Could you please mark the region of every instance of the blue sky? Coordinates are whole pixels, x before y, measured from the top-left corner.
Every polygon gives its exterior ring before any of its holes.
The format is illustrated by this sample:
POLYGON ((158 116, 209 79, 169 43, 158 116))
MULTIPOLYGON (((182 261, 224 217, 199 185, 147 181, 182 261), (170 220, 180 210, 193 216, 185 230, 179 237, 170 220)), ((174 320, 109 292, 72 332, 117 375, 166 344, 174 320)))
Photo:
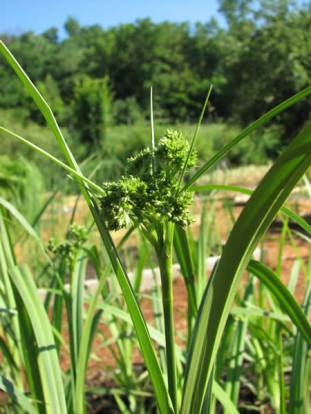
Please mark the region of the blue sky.
POLYGON ((0 0, 0 32, 7 32, 11 34, 18 34, 30 30, 37 33, 41 33, 50 27, 55 26, 62 29, 65 20, 69 15, 77 18, 82 25, 100 24, 104 27, 110 27, 121 23, 132 22, 139 18, 149 17, 156 22, 167 20, 176 22, 187 21, 193 22, 198 21, 206 22, 212 16, 217 17, 217 0, 136 0, 132 1, 120 0, 46 0, 0 0))

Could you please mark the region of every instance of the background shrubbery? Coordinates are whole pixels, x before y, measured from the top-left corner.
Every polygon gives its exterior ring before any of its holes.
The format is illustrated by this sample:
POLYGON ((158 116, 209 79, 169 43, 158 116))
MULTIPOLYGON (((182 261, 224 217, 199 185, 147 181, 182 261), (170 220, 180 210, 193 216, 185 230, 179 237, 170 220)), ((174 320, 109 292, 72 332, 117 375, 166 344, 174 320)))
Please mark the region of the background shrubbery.
MULTIPOLYGON (((156 25, 149 18, 107 29, 97 25, 82 27, 72 16, 65 21, 66 38, 59 38, 58 30, 52 27, 40 35, 30 32, 17 36, 2 34, 4 40, 48 101, 69 138, 73 142, 80 160, 95 153, 95 157, 105 155, 101 176, 108 179, 113 168, 122 173, 125 158, 129 151, 138 149, 149 141, 150 133, 148 128, 149 106, 149 86, 154 87, 154 111, 159 134, 163 133, 167 126, 182 123, 183 132, 192 131, 191 125, 197 120, 203 100, 211 83, 214 87, 208 115, 208 124, 202 130, 199 143, 199 158, 205 159, 244 126, 278 103, 310 84, 311 62, 311 14, 308 6, 299 1, 275 0, 219 0, 219 8, 226 23, 221 25, 215 19, 194 25, 165 22, 156 25)), ((2 124, 50 150, 49 132, 44 128, 41 116, 9 68, 0 61, 0 113, 2 124)), ((269 128, 258 132, 248 147, 241 145, 231 154, 227 165, 252 163, 261 164, 273 159, 309 117, 311 100, 299 103, 290 111, 279 116, 269 128)), ((4 154, 14 154, 15 143, 4 141, 2 148, 4 154)), ((45 174, 50 186, 58 177, 54 174, 45 174)), ((28 157, 28 149, 22 154, 28 157)))

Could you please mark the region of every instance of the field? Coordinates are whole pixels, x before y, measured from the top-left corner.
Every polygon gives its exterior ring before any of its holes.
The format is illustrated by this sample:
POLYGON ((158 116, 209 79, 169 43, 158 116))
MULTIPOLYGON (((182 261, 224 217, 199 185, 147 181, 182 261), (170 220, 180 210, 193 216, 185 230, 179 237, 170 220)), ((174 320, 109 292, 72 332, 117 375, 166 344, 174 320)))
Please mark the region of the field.
MULTIPOLYGON (((118 125, 109 127, 102 143, 93 153, 85 157, 85 147, 79 140, 74 138, 69 131, 65 129, 64 133, 69 142, 75 149, 78 158, 84 161, 82 167, 86 174, 95 172, 95 177, 98 182, 102 182, 119 177, 125 172, 125 165, 128 155, 142 149, 150 143, 150 123, 145 121, 131 126, 118 125)), ((203 124, 197 140, 196 148, 199 164, 213 155, 223 146, 228 143, 240 132, 241 128, 220 122, 203 124)), ((9 157, 18 149, 18 158, 22 163, 26 160, 31 160, 33 165, 36 165, 41 172, 41 181, 44 181, 45 188, 51 191, 58 190, 58 180, 62 180, 62 191, 64 185, 62 172, 52 164, 46 163, 44 159, 26 146, 21 146, 15 141, 7 140, 4 134, 0 132, 3 143, 1 156, 9 157)), ((32 142, 57 156, 61 156, 58 148, 49 129, 30 121, 22 122, 16 112, 8 110, 0 110, 0 116, 4 125, 8 128, 25 137, 31 137, 32 142)), ((156 137, 162 137, 168 129, 178 129, 190 140, 195 130, 196 124, 156 124, 155 128, 156 137)), ((223 166, 225 171, 229 166, 232 168, 238 165, 248 165, 250 161, 243 147, 233 152, 232 159, 228 158, 223 166)), ((259 152, 256 160, 253 156, 252 163, 259 164, 267 161, 264 154, 259 152)), ((76 187, 68 179, 65 191, 71 192, 76 191, 76 187)), ((6 166, 3 161, 2 169, 6 166)))
POLYGON ((281 102, 245 128, 221 122, 202 123, 211 93, 206 98, 197 124, 153 125, 153 100, 150 96, 151 124, 143 123, 107 127, 103 142, 86 155, 87 146, 75 145, 75 137, 61 129, 48 104, 6 46, 0 41, 0 51, 45 119, 47 127, 17 121, 11 110, 3 110, 3 118, 7 123, 0 130, 4 146, 0 174, 0 332, 1 368, 0 373, 1 409, 3 413, 68 414, 102 413, 143 414, 252 413, 303 414, 309 412, 311 327, 309 321, 311 302, 310 216, 311 188, 308 172, 311 162, 311 126, 307 122, 268 164, 259 166, 262 157, 260 146, 252 147, 259 136, 265 143, 272 133, 266 124, 307 97, 311 92, 310 86, 281 102), (20 151, 24 159, 13 159, 12 154, 20 151))

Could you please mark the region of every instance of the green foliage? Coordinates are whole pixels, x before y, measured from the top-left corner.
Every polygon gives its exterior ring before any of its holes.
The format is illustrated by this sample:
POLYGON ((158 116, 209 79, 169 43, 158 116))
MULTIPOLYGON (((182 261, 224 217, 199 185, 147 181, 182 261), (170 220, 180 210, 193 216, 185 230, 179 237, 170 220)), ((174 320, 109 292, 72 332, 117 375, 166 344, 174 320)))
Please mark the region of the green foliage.
POLYGON ((0 196, 15 204, 18 208, 22 208, 26 217, 33 219, 38 211, 44 185, 44 182, 41 174, 38 168, 25 159, 21 158, 14 160, 7 156, 3 155, 0 158, 0 196))
MULTIPOLYGON (((28 120, 28 110, 23 111, 10 109, 0 110, 0 117, 2 123, 12 129, 18 134, 31 137, 32 142, 57 156, 61 156, 59 150, 53 141, 51 140, 52 134, 48 129, 32 121, 28 120)), ((45 185, 49 190, 53 190, 61 185, 63 188, 64 182, 57 169, 42 162, 42 157, 38 156, 26 147, 23 147, 19 153, 22 158, 29 160, 31 160, 32 165, 35 165, 40 172, 45 185)), ((3 135, 0 131, 0 137, 2 142, 1 153, 12 159, 15 158, 17 147, 15 142, 11 141, 3 140, 3 135)), ((66 134, 70 141, 70 136, 67 129, 66 134)), ((68 187, 70 189, 70 183, 68 187)), ((81 148, 81 153, 83 152, 81 148)))
POLYGON ((234 165, 264 164, 265 160, 273 158, 278 154, 280 150, 279 137, 283 135, 283 127, 280 125, 273 125, 273 126, 257 130, 253 135, 251 140, 248 143, 242 142, 239 147, 235 147, 230 155, 230 162, 234 165))
POLYGON ((66 31, 69 36, 74 36, 78 34, 80 27, 79 23, 76 19, 72 17, 68 17, 64 25, 64 27, 66 31))
MULTIPOLYGON (((198 243, 181 227, 189 224, 188 206, 193 185, 202 174, 210 169, 234 147, 261 126, 310 93, 311 88, 307 88, 271 110, 246 128, 212 157, 182 186, 183 173, 195 163, 195 156, 190 152, 192 148, 182 134, 168 130, 155 147, 145 149, 128 159, 128 174, 115 183, 107 183, 101 188, 84 176, 48 105, 8 49, 0 42, 1 52, 21 80, 51 129, 67 164, 1 126, 2 131, 24 143, 70 173, 79 187, 91 214, 110 262, 103 271, 96 247, 80 251, 85 238, 84 229, 72 227, 67 235, 71 245, 51 246, 53 252, 67 258, 71 248, 78 249, 74 255, 67 287, 63 265, 55 262, 55 270, 44 304, 38 294, 35 280, 29 268, 19 266, 1 208, 0 215, 1 340, 0 345, 6 364, 1 365, 0 388, 9 388, 9 396, 24 409, 47 414, 84 414, 86 410, 85 388, 86 370, 92 344, 103 309, 107 312, 109 308, 98 304, 102 294, 105 304, 111 298, 109 282, 106 289, 105 273, 113 269, 119 287, 117 304, 126 304, 128 315, 110 307, 112 317, 132 323, 146 368, 139 381, 140 387, 144 378, 150 379, 158 410, 162 414, 187 414, 207 412, 213 414, 216 410, 216 397, 222 404, 226 412, 237 413, 239 383, 243 381, 240 366, 247 351, 248 368, 251 363, 255 374, 250 379, 267 380, 267 388, 273 408, 279 414, 286 412, 286 392, 283 341, 299 332, 302 336, 295 345, 296 352, 302 349, 306 362, 305 344, 311 345, 311 330, 307 315, 308 305, 302 310, 287 287, 279 281, 283 248, 288 228, 285 223, 280 243, 279 265, 275 274, 264 265, 251 261, 252 254, 280 210, 295 218, 310 236, 310 226, 294 213, 281 207, 311 164, 311 124, 307 125, 285 149, 254 191, 231 231, 222 253, 207 282, 202 269, 206 248, 203 234, 207 226, 203 224, 198 243), (129 222, 133 225, 123 238, 124 242, 136 226, 155 249, 160 271, 162 291, 154 294, 153 301, 162 301, 164 328, 158 306, 154 306, 157 328, 150 329, 141 310, 139 290, 141 275, 132 284, 108 229, 124 227, 129 222), (174 242, 187 288, 189 308, 189 330, 195 320, 194 330, 182 354, 174 336, 173 279, 173 246, 174 242), (99 282, 85 317, 84 285, 88 260, 93 263, 99 282), (260 287, 258 301, 252 294, 252 280, 249 284, 242 300, 238 290, 242 275, 246 269, 265 282, 267 291, 260 287), (60 360, 62 338, 63 304, 68 328, 70 368, 63 379, 60 360), (229 357, 229 375, 221 377, 229 357), (3 368, 15 380, 9 381, 2 374, 3 368), (25 373, 30 387, 25 386, 20 371, 25 373), (245 341, 240 339, 248 329, 250 335, 245 341), (266 302, 271 306, 272 312, 267 311, 266 302), (249 306, 252 297, 256 306, 249 306), (234 317, 240 318, 236 326, 234 317), (103 195, 98 205, 99 193, 103 195), (250 322, 255 314, 255 323, 250 322), (232 308, 235 303, 242 306, 232 308)), ((118 380, 125 385, 126 401, 116 395, 115 399, 122 410, 137 412, 137 406, 133 401, 137 385, 124 355, 118 361, 123 368, 118 380)), ((307 405, 305 372, 294 356, 293 373, 302 379, 303 392, 292 389, 291 401, 304 400, 307 405)), ((33 236, 37 238, 36 232, 12 205, 2 200, 1 205, 33 236)), ((131 337, 128 329, 116 338, 118 349, 131 355, 133 345, 125 346, 131 337)), ((263 402, 262 387, 257 386, 259 400, 263 402)), ((149 256, 145 248, 141 256, 149 256)))
POLYGON ((84 78, 78 82, 75 88, 73 109, 75 114, 74 123, 75 127, 78 132, 79 137, 82 143, 86 144, 90 147, 96 147, 104 140, 106 129, 110 122, 111 100, 107 78, 99 79, 84 78))
POLYGON ((124 124, 131 125, 136 124, 143 121, 144 119, 141 109, 136 100, 135 97, 129 97, 123 100, 114 100, 112 108, 112 117, 115 124, 124 124))
POLYGON ((58 29, 55 27, 51 27, 42 34, 49 42, 56 44, 58 41, 58 29))
MULTIPOLYGON (((311 43, 309 34, 311 19, 310 13, 301 11, 270 14, 266 9, 265 24, 254 27, 250 36, 243 40, 238 58, 228 66, 228 72, 229 85, 234 83, 240 86, 231 91, 232 98, 229 110, 235 118, 244 123, 250 122, 254 117, 267 110, 296 91, 310 84, 310 69, 311 43)), ((310 113, 310 100, 303 105, 298 105, 293 112, 279 118, 278 123, 284 127, 284 143, 288 142, 293 133, 297 130, 296 124, 297 120, 306 121, 310 113)))
MULTIPOLYGON (((144 223, 147 227, 156 223, 172 222, 184 226, 190 223, 191 219, 189 209, 192 198, 191 193, 179 192, 179 178, 182 168, 186 161, 189 148, 189 144, 182 134, 176 131, 168 130, 154 149, 146 148, 128 159, 127 176, 123 176, 118 182, 107 183, 103 185, 104 194, 101 198, 101 211, 108 228, 112 230, 117 230, 137 222, 144 223)), ((188 163, 188 169, 195 164, 195 157, 192 153, 188 163)))
MULTIPOLYGON (((212 120, 228 119, 236 124, 244 125, 286 98, 310 84, 310 58, 311 54, 310 15, 308 8, 297 1, 272 0, 221 0, 218 7, 228 23, 224 28, 215 19, 192 26, 186 23, 177 24, 168 22, 155 24, 147 18, 109 29, 104 29, 98 25, 83 27, 71 16, 64 24, 69 37, 58 41, 56 29, 52 27, 39 36, 31 32, 18 36, 2 36, 26 69, 32 79, 51 100, 51 104, 62 124, 71 129, 74 136, 83 136, 83 142, 101 142, 102 124, 135 124, 149 113, 148 89, 152 84, 154 91, 154 111, 156 119, 163 123, 190 122, 195 121, 210 84, 214 85, 209 113, 212 120), (81 107, 86 109, 91 123, 99 125, 82 132, 84 121, 80 122, 82 109, 72 110, 69 118, 68 109, 75 100, 77 85, 86 77, 85 93, 90 94, 89 103, 81 103, 81 107), (109 98, 104 97, 106 114, 103 121, 99 102, 102 98, 94 96, 94 91, 105 76, 109 79, 109 98), (91 113, 86 106, 97 101, 95 113, 91 113)), ((29 117, 39 122, 38 115, 22 89, 6 67, 0 61, 0 108, 27 108, 29 117)), ((290 113, 281 115, 273 122, 279 126, 280 135, 272 151, 262 151, 270 157, 275 157, 282 146, 288 142, 301 124, 307 121, 310 115, 310 101, 296 106, 290 113)))
MULTIPOLYGON (((146 123, 139 123, 129 127, 124 125, 109 127, 107 131, 107 135, 103 147, 96 150, 96 155, 100 157, 101 167, 97 169, 96 176, 96 181, 101 182, 118 178, 126 173, 126 161, 128 154, 132 154, 143 150, 150 142, 150 126, 146 123)), ((227 125, 223 123, 207 123, 202 125, 196 143, 196 151, 199 164, 218 151, 221 147, 229 142, 240 132, 240 128, 234 125, 227 125)), ((244 147, 237 147, 234 153, 228 155, 228 165, 234 165, 238 162, 245 163, 244 152, 244 147)), ((167 124, 155 124, 155 134, 157 138, 165 135, 167 129, 176 129, 177 125, 167 124)), ((178 124, 178 129, 187 137, 193 135, 195 127, 189 124, 178 124)), ((266 160, 265 156, 259 159, 259 155, 256 161, 263 164, 266 160)))
POLYGON ((232 26, 242 21, 244 21, 250 11, 250 7, 254 0, 219 0, 219 10, 224 16, 229 25, 232 26))
POLYGON ((38 83, 38 88, 41 92, 43 96, 46 96, 50 103, 54 113, 61 120, 59 121, 63 123, 66 117, 66 111, 64 103, 59 90, 58 84, 53 77, 48 73, 44 81, 38 83))
POLYGON ((57 242, 54 238, 51 238, 48 243, 47 249, 51 255, 53 261, 58 260, 64 260, 70 265, 71 265, 80 249, 82 249, 84 245, 88 238, 87 233, 86 227, 75 224, 69 226, 66 236, 66 240, 61 242, 57 242))

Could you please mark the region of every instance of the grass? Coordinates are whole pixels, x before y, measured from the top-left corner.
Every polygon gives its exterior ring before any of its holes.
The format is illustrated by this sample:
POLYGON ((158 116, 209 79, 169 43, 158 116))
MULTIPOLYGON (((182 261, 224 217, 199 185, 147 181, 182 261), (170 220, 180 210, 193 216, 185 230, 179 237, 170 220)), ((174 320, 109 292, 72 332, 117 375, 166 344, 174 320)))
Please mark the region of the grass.
MULTIPOLYGON (((5 223, 9 214, 15 216, 29 233, 36 237, 31 227, 9 203, 2 203, 1 254, 4 320, 8 326, 12 317, 12 328, 1 343, 7 364, 1 377, 3 387, 11 397, 14 410, 35 412, 40 413, 73 413, 82 414, 86 412, 85 384, 86 368, 97 327, 102 315, 102 307, 98 304, 103 294, 105 305, 111 290, 106 284, 107 275, 113 271, 127 309, 122 320, 132 326, 147 370, 158 411, 162 414, 171 413, 189 414, 200 412, 215 412, 217 399, 223 405, 226 412, 237 412, 239 390, 242 379, 240 372, 243 353, 255 361, 255 369, 261 370, 260 380, 267 379, 271 403, 277 413, 284 413, 287 405, 284 367, 283 336, 299 334, 299 342, 295 344, 295 349, 311 345, 311 329, 305 312, 301 310, 289 289, 280 282, 278 272, 274 273, 262 263, 250 260, 254 251, 291 192, 311 165, 311 125, 304 127, 277 159, 254 191, 233 228, 208 282, 205 278, 206 230, 208 226, 204 219, 197 246, 186 229, 189 219, 188 207, 197 180, 225 157, 232 148, 277 115, 311 93, 311 86, 281 103, 241 132, 192 174, 185 183, 181 180, 192 156, 191 150, 195 139, 190 144, 177 132, 169 132, 151 150, 147 150, 132 159, 131 175, 118 181, 100 186, 83 174, 48 105, 5 45, 1 41, 0 51, 16 73, 46 120, 65 162, 3 127, 0 131, 22 142, 69 173, 77 185, 87 205, 101 239, 106 259, 104 268, 102 262, 102 252, 93 246, 84 245, 88 238, 88 230, 70 226, 65 243, 49 246, 53 256, 47 256, 47 264, 53 269, 49 293, 43 305, 37 294, 34 278, 28 267, 19 266, 11 243, 10 230, 5 223), (149 247, 155 254, 160 269, 162 290, 155 293, 154 302, 156 312, 162 307, 156 329, 151 329, 142 312, 139 301, 139 271, 136 284, 131 283, 117 247, 113 241, 109 230, 129 226, 122 244, 134 229, 139 229, 149 247), (175 340, 173 311, 172 268, 174 249, 181 266, 188 294, 188 313, 189 335, 185 354, 181 352, 175 340), (272 309, 267 322, 262 318, 249 331, 251 336, 245 337, 252 320, 249 314, 249 300, 254 294, 254 277, 264 283, 272 309), (60 347, 63 342, 61 313, 64 306, 69 332, 70 369, 64 379, 59 364, 60 347), (99 282, 86 314, 84 308, 85 295, 83 282, 88 261, 93 263, 99 282), (252 276, 244 296, 238 300, 240 311, 244 315, 236 325, 231 312, 243 274, 247 269, 252 276), (31 396, 27 397, 19 376, 21 366, 25 371, 31 396), (231 353, 230 374, 224 377, 226 356, 231 353), (270 336, 264 336, 264 326, 268 324, 270 336), (65 276, 69 278, 69 290, 65 288, 65 276), (272 359, 261 358, 268 350, 272 359), (48 318, 48 309, 52 309, 52 319, 48 318)), ((118 361, 121 367, 120 384, 140 384, 129 363, 131 349, 118 324, 113 325, 119 349, 123 356, 118 361)), ((123 412, 137 412, 132 393, 127 404, 115 392, 115 400, 123 412)), ((291 388, 289 405, 301 408, 298 398, 307 404, 305 393, 298 394, 293 384, 291 388)), ((307 389, 306 374, 295 358, 291 375, 302 378, 303 389, 307 389)), ((308 223, 289 210, 284 210, 310 234, 308 223)), ((253 302, 259 315, 265 304, 261 299, 253 302)), ((261 383, 256 390, 261 395, 261 383)), ((115 316, 110 307, 110 315, 115 316)))
MULTIPOLYGON (((148 123, 142 122, 129 127, 124 125, 110 126, 107 130, 105 138, 98 149, 96 147, 97 162, 100 161, 100 166, 95 177, 97 181, 105 181, 121 174, 124 170, 124 163, 128 155, 140 150, 149 144, 150 138, 150 127, 148 123)), ((29 121, 25 122, 12 110, 8 110, 0 109, 0 116, 3 125, 17 134, 26 137, 31 137, 32 142, 62 159, 62 155, 53 139, 52 133, 46 126, 37 124, 29 121)), ((238 127, 220 123, 207 123, 201 126, 200 133, 197 141, 196 148, 198 152, 200 161, 204 160, 219 149, 223 145, 235 137, 239 131, 238 127)), ((3 141, 2 154, 12 157, 18 149, 18 153, 23 157, 34 162, 44 173, 45 183, 48 189, 57 189, 58 181, 62 179, 61 172, 51 164, 47 163, 37 154, 27 147, 20 147, 16 141, 6 140, 2 133, 3 141)), ((171 125, 167 124, 161 125, 156 124, 155 127, 155 132, 157 136, 163 135, 167 129, 172 129, 177 128, 186 136, 190 138, 192 136, 195 126, 188 124, 171 125)), ((81 160, 87 149, 75 138, 75 131, 64 130, 66 137, 70 137, 69 143, 75 146, 76 150, 76 157, 81 160)), ((69 189, 73 190, 74 186, 70 185, 70 180, 68 184, 69 189)))

